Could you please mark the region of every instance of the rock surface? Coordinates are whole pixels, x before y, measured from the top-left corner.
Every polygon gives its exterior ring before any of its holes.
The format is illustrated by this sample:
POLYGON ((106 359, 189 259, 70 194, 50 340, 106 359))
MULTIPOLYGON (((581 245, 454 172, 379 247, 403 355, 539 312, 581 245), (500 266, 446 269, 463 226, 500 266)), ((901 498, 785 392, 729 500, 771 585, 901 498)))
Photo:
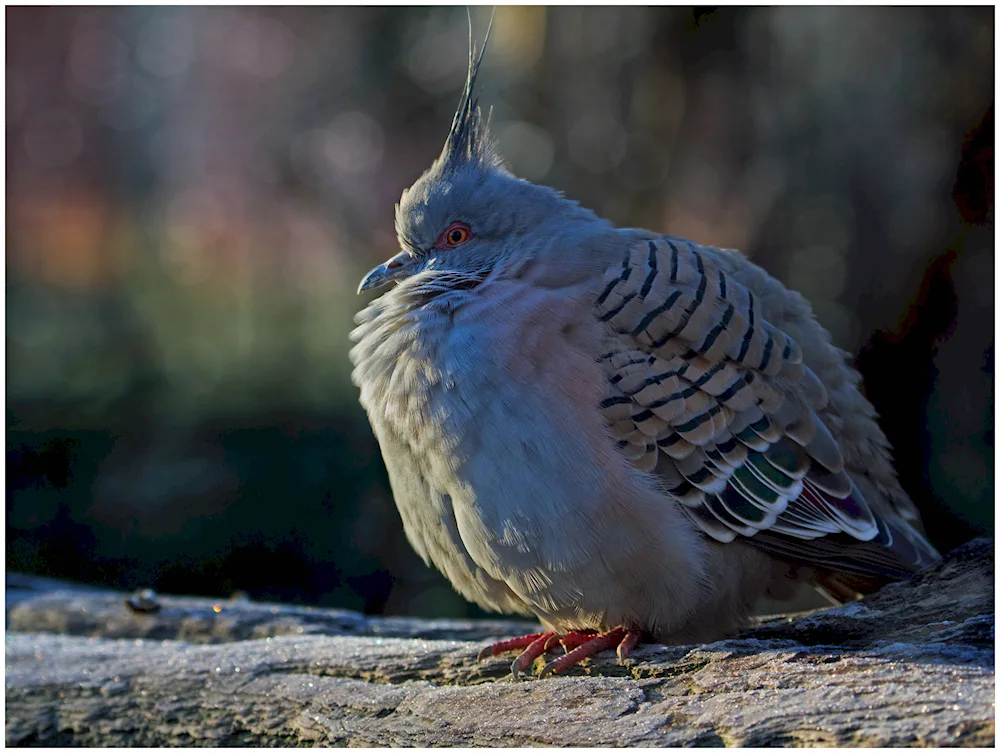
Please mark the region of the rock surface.
POLYGON ((699 646, 640 646, 630 667, 620 667, 609 654, 557 678, 513 682, 508 675, 511 656, 477 663, 474 656, 488 638, 512 635, 538 627, 525 623, 370 618, 353 612, 162 596, 143 614, 125 607, 126 595, 8 574, 6 658, 6 741, 8 745, 194 746, 275 745, 650 746, 994 746, 994 542, 978 540, 961 547, 935 567, 856 603, 803 616, 769 619, 730 640, 699 646))

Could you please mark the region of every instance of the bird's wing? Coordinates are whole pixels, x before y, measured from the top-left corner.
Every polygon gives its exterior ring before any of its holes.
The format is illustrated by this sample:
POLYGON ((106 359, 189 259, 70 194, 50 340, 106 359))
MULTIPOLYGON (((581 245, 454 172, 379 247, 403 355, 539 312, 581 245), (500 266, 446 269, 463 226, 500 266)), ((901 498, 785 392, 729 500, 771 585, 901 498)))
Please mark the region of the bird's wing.
POLYGON ((706 534, 723 543, 742 535, 755 545, 785 557, 864 574, 897 577, 932 560, 896 529, 907 524, 877 516, 846 469, 840 446, 821 417, 829 398, 823 383, 803 361, 801 348, 791 337, 765 319, 752 291, 726 275, 707 250, 681 239, 661 238, 632 246, 620 266, 609 270, 597 299, 597 315, 610 333, 601 360, 609 377, 608 395, 600 406, 623 453, 639 468, 654 473, 706 534))

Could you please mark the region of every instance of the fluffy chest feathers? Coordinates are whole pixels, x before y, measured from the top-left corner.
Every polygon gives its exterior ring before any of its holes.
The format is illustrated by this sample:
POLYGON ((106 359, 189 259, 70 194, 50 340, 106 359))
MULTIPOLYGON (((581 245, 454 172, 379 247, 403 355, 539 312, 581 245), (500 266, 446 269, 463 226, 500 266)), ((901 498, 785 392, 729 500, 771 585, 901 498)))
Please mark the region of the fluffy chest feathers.
POLYGON ((518 279, 495 280, 429 297, 420 294, 422 280, 416 278, 392 291, 360 314, 352 357, 363 403, 382 448, 396 500, 410 541, 424 558, 436 564, 467 597, 492 608, 502 607, 500 592, 513 587, 508 608, 554 613, 580 605, 580 593, 574 576, 596 557, 608 535, 620 535, 618 500, 625 501, 620 488, 632 485, 633 469, 616 449, 597 406, 605 395, 607 379, 597 359, 605 331, 592 310, 600 277, 569 288, 549 289, 518 279))
POLYGON ((427 296, 427 279, 416 278, 397 288, 359 314, 352 359, 355 365, 354 380, 361 389, 361 401, 374 424, 400 433, 414 453, 447 452, 445 463, 455 470, 486 445, 494 444, 489 436, 518 436, 514 447, 493 449, 526 458, 536 443, 532 437, 550 432, 546 419, 561 418, 549 414, 545 405, 562 400, 573 406, 573 423, 597 424, 592 407, 600 401, 605 385, 595 351, 602 331, 592 312, 594 280, 571 289, 542 289, 520 280, 489 280, 427 296), (539 403, 528 409, 524 401, 539 403))

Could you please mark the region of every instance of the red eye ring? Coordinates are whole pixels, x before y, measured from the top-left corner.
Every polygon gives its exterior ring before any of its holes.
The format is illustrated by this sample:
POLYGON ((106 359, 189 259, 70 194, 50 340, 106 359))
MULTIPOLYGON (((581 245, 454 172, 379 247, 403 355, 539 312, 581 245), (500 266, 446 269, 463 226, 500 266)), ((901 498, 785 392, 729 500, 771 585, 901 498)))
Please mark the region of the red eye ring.
POLYGON ((452 222, 445 230, 439 238, 436 244, 438 248, 454 248, 468 241, 472 236, 470 228, 467 224, 460 222, 452 222))

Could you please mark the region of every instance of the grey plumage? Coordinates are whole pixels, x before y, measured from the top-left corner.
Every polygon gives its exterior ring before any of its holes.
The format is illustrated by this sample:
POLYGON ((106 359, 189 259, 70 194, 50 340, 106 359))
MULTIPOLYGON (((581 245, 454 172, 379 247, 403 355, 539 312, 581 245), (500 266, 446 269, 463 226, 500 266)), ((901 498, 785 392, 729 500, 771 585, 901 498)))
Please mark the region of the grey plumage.
POLYGON ((489 609, 536 615, 551 631, 634 629, 665 641, 705 640, 737 628, 759 596, 778 587, 790 572, 835 581, 846 573, 873 583, 904 576, 939 556, 920 534, 917 512, 897 482, 888 445, 871 406, 858 390, 859 377, 814 317, 806 301, 737 253, 641 230, 618 229, 551 189, 515 178, 497 159, 475 98, 475 79, 482 58, 471 55, 467 85, 440 158, 402 197, 395 218, 402 252, 367 275, 360 289, 400 283, 357 315, 353 377, 380 444, 408 539, 423 559, 439 568, 465 597, 489 609))

